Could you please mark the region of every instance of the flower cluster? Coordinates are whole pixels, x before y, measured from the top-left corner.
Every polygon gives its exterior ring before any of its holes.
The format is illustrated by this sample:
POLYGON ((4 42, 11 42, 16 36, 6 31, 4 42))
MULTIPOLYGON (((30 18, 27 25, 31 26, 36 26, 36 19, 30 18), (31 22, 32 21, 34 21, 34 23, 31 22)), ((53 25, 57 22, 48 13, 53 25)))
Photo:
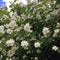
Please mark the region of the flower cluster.
POLYGON ((35 0, 31 2, 30 0, 27 0, 28 4, 26 6, 22 6, 23 4, 21 6, 21 3, 19 4, 15 2, 12 4, 11 2, 11 10, 10 12, 6 11, 6 8, 4 8, 0 9, 1 12, 0 17, 0 60, 49 60, 49 58, 51 55, 52 54, 56 52, 60 53, 60 48, 59 50, 60 42, 59 44, 60 34, 60 5, 55 2, 57 1, 50 1, 52 0, 47 1, 43 0, 41 1, 35 0))

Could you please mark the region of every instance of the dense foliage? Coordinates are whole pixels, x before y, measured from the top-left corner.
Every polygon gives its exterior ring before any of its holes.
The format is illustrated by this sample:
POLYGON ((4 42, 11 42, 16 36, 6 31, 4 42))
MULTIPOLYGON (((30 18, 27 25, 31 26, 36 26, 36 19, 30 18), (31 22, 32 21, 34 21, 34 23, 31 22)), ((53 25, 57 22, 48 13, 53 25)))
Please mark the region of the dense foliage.
POLYGON ((8 12, 6 7, 0 8, 0 60, 60 60, 59 57, 60 58, 60 5, 59 0, 58 1, 52 0, 33 0, 32 2, 29 0, 27 0, 27 3, 29 4, 25 5, 21 2, 19 3, 15 2, 17 1, 11 2, 10 8, 11 8, 10 12, 8 12), (54 58, 56 59, 51 59, 53 55, 55 56, 56 54, 58 57, 58 58, 56 57, 57 58, 53 57, 54 58))

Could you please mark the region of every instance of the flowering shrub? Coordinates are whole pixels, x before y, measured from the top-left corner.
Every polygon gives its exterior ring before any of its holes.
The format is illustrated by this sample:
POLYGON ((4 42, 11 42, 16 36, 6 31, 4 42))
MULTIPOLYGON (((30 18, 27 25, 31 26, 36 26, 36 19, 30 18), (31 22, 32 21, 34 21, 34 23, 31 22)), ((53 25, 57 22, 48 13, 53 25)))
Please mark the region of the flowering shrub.
POLYGON ((57 44, 57 40, 58 42, 60 38, 60 4, 57 4, 56 1, 46 0, 39 1, 37 0, 33 0, 33 2, 30 2, 30 0, 27 0, 28 5, 27 3, 26 7, 21 1, 21 3, 17 3, 16 1, 12 3, 11 4, 11 11, 9 12, 5 9, 7 8, 4 8, 0 9, 0 60, 49 60, 51 56, 52 55, 56 52, 60 53, 60 44, 57 44))

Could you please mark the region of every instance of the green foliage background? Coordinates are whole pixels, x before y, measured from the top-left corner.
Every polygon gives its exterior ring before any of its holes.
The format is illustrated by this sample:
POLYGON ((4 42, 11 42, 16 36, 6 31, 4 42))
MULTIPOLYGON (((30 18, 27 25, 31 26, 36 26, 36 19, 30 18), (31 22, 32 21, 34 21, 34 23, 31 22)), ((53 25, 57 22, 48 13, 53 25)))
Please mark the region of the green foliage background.
MULTIPOLYGON (((0 25, 3 25, 10 22, 10 19, 11 19, 9 15, 9 14, 12 10, 14 12, 12 13, 17 12, 17 16, 15 16, 16 18, 16 23, 19 24, 17 25, 21 27, 21 24, 24 25, 29 22, 32 27, 32 28, 30 29, 34 31, 32 33, 26 32, 22 29, 22 31, 21 29, 18 33, 16 32, 12 33, 11 35, 5 34, 4 35, 0 34, 0 38, 1 40, 4 36, 5 40, 3 41, 7 41, 6 40, 11 38, 15 39, 15 45, 19 47, 20 48, 16 51, 14 52, 17 53, 12 56, 13 57, 17 58, 14 60, 35 60, 30 58, 32 57, 35 58, 33 57, 38 57, 39 59, 37 60, 60 60, 60 51, 59 53, 60 49, 60 30, 57 36, 56 37, 52 37, 55 29, 60 29, 60 27, 58 28, 56 28, 56 25, 58 21, 60 24, 60 7, 57 7, 58 4, 60 4, 60 0, 57 0, 56 4, 53 4, 53 0, 39 0, 39 2, 44 2, 41 4, 37 3, 39 4, 34 4, 33 2, 28 4, 28 5, 20 7, 22 6, 20 4, 16 4, 16 5, 13 3, 11 3, 11 6, 12 8, 10 12, 7 11, 6 7, 5 7, 1 9, 0 10, 0 25), (28 50, 24 50, 20 45, 21 44, 21 40, 22 38, 30 43, 30 45, 28 50), (49 28, 51 32, 50 33, 47 37, 44 37, 42 31, 43 27, 48 27, 49 28), (37 42, 37 41, 42 42, 42 44, 40 48, 36 48, 32 45, 36 42, 37 42), (5 20, 7 21, 1 21, 1 19, 3 15, 6 15, 10 18, 7 19, 5 20), (52 50, 52 48, 51 47, 55 45, 59 47, 59 50, 57 51, 52 50), (46 15, 50 15, 51 16, 50 20, 49 18, 47 22, 46 20, 46 15), (54 13, 55 10, 55 12, 58 11, 58 14, 55 15, 51 13, 54 13), (27 57, 23 59, 23 57, 22 59, 23 55, 27 55, 27 57), (20 40, 18 38, 18 41, 16 41, 16 37, 19 36, 20 40), (42 51, 39 53, 36 52, 38 49, 42 51), (28 54, 25 52, 29 51, 30 50, 31 53, 28 54), (50 4, 51 6, 51 8, 47 5, 50 4), (20 20, 16 17, 19 16, 20 18, 20 20), (37 15, 38 13, 40 16, 36 17, 37 15), (23 19, 22 16, 21 15, 23 15, 23 19), (45 7, 46 5, 46 9, 45 7), (41 18, 39 17, 41 16, 41 18), (42 37, 43 35, 43 39, 42 37), (42 7, 44 8, 41 8, 42 7)), ((5 43, 4 44, 0 44, 0 47, 4 48, 2 49, 7 51, 12 47, 9 47, 9 48, 4 45, 5 43)), ((1 55, 2 53, 3 57, 2 60, 6 60, 6 57, 8 56, 4 56, 4 54, 2 52, 4 51, 0 52, 1 55)))

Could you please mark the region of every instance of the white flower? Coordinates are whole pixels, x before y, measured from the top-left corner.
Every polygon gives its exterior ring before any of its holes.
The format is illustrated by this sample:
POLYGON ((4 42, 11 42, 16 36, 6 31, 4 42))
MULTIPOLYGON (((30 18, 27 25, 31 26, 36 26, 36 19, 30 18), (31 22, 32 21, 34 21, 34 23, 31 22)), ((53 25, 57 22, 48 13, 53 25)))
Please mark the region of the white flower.
POLYGON ((36 13, 36 18, 39 19, 41 19, 41 17, 39 13, 37 15, 36 13))
POLYGON ((16 20, 16 17, 15 16, 11 16, 11 21, 14 20, 16 20))
POLYGON ((4 28, 5 27, 1 25, 0 28, 0 33, 4 34, 5 33, 4 28))
POLYGON ((15 20, 12 21, 8 24, 6 24, 6 28, 10 28, 14 29, 17 25, 15 20))
POLYGON ((34 60, 39 60, 38 57, 35 57, 34 60))
POLYGON ((28 32, 32 32, 32 30, 30 30, 31 27, 28 22, 24 27, 24 30, 28 32))
POLYGON ((2 42, 1 40, 0 43, 2 42))
POLYGON ((7 56, 11 57, 12 56, 15 54, 15 50, 14 49, 10 49, 12 50, 9 50, 7 56))
POLYGON ((18 47, 14 45, 7 53, 8 58, 9 57, 12 57, 15 53, 15 52, 18 48, 18 47))
POLYGON ((15 28, 17 25, 16 26, 16 21, 11 21, 9 24, 9 25, 11 28, 15 28))
POLYGON ((8 17, 7 15, 3 15, 2 17, 5 21, 8 17))
POLYGON ((21 45, 24 49, 27 49, 29 44, 27 41, 23 41, 22 40, 21 45))
POLYGON ((8 40, 6 42, 7 47, 8 46, 13 46, 14 44, 14 40, 12 39, 8 40))
POLYGON ((9 15, 11 18, 13 16, 13 12, 10 12, 9 15))
POLYGON ((24 59, 28 56, 24 55, 23 58, 24 59))
POLYGON ((58 49, 58 47, 57 46, 53 46, 52 49, 53 50, 57 51, 58 49))
POLYGON ((9 34, 12 34, 13 32, 13 30, 11 29, 7 29, 7 31, 5 31, 9 34))
POLYGON ((55 29, 54 32, 55 34, 59 33, 59 29, 55 29))
POLYGON ((6 24, 5 27, 8 28, 9 28, 9 24, 6 24))
POLYGON ((46 17, 47 20, 51 19, 51 16, 47 14, 46 17))
POLYGON ((37 49, 36 51, 37 53, 41 53, 41 50, 37 49))
POLYGON ((28 52, 27 50, 27 54, 31 53, 30 49, 28 52))
POLYGON ((44 27, 42 32, 43 32, 44 35, 48 34, 50 32, 49 28, 45 27, 44 27))
POLYGON ((55 29, 54 31, 55 33, 59 33, 59 29, 55 29))
POLYGON ((58 15, 58 10, 55 10, 53 11, 49 14, 54 15, 52 16, 58 15))
POLYGON ((56 2, 57 1, 54 1, 54 5, 56 2))
POLYGON ((53 37, 54 37, 59 33, 59 29, 55 29, 54 32, 53 37))
POLYGON ((34 48, 40 47, 41 44, 39 42, 35 42, 34 46, 36 47, 34 48))
POLYGON ((0 46, 0 51, 2 51, 2 48, 0 46))
POLYGON ((15 32, 19 32, 22 28, 23 27, 19 27, 14 30, 15 32))
POLYGON ((6 58, 6 60, 12 60, 12 58, 6 58))
POLYGON ((60 23, 58 22, 57 21, 57 26, 55 27, 59 28, 60 27, 60 23))

